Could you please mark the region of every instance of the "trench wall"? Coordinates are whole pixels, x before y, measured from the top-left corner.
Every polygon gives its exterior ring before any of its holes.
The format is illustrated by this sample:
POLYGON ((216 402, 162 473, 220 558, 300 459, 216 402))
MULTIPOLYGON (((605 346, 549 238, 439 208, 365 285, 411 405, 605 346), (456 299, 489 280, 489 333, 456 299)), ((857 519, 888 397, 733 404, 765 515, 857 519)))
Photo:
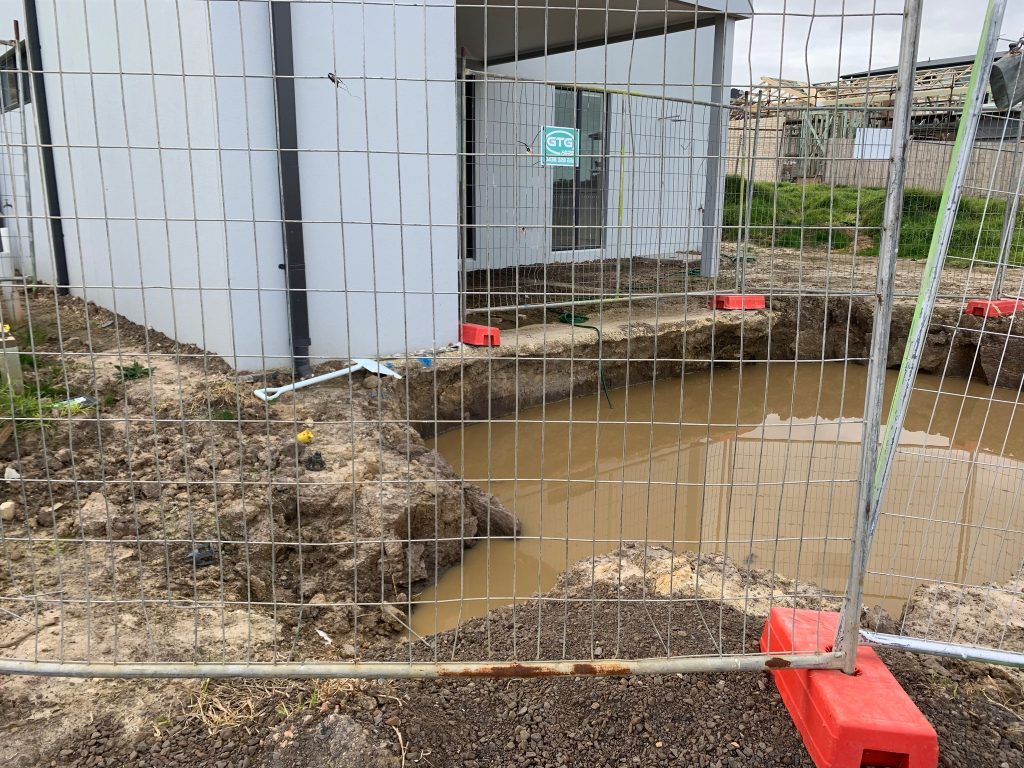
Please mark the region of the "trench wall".
MULTIPOLYGON (((684 372, 743 361, 832 360, 866 364, 872 332, 872 303, 866 298, 825 298, 775 299, 766 311, 738 313, 704 311, 680 318, 662 318, 657 324, 639 321, 604 326, 601 340, 584 330, 523 344, 506 343, 492 350, 472 350, 434 360, 430 367, 410 366, 405 372, 411 379, 405 395, 410 419, 425 437, 457 427, 464 421, 498 418, 531 406, 599 392, 599 365, 611 388, 680 376, 684 372)), ((963 316, 960 303, 935 308, 921 365, 921 372, 973 378, 1005 387, 1019 388, 1024 377, 1024 338, 1012 333, 1013 318, 986 319, 963 316)), ((915 308, 912 299, 895 303, 890 335, 888 367, 899 367, 915 308)))

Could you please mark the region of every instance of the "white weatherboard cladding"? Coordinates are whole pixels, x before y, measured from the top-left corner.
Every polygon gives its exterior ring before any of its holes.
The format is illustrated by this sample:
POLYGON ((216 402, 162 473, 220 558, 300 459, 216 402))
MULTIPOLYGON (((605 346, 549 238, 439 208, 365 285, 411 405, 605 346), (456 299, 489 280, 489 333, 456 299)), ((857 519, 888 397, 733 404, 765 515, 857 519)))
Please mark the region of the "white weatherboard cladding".
POLYGON ((72 292, 176 339, 209 349, 241 369, 286 364, 291 357, 281 271, 276 267, 282 260, 272 85, 270 74, 269 20, 265 7, 256 4, 95 1, 87 4, 40 0, 38 14, 57 180, 72 292))
MULTIPOLYGON (((72 292, 173 337, 213 351, 238 368, 251 369, 291 363, 284 271, 270 18, 267 4, 91 0, 87 4, 39 0, 38 12, 56 169, 72 292)), ((457 338, 457 186, 454 6, 295 2, 292 6, 297 113, 312 352, 313 357, 383 356, 447 343, 457 338), (346 85, 336 90, 324 75, 337 71, 346 85)), ((30 151, 38 277, 53 281, 53 261, 36 152, 30 151)), ((22 269, 27 271, 27 216, 21 204, 15 234, 22 269)), ((0 171, 4 194, 18 195, 18 173, 0 171)), ((17 111, 3 117, 4 129, 12 127, 17 111)), ((31 105, 25 112, 33 132, 31 105)))
POLYGON ((458 205, 457 112, 453 5, 327 4, 313 2, 292 4, 300 165, 307 267, 312 353, 316 357, 364 356, 375 357, 447 344, 458 339, 458 205), (324 77, 328 71, 335 72, 342 84, 337 88, 324 77))

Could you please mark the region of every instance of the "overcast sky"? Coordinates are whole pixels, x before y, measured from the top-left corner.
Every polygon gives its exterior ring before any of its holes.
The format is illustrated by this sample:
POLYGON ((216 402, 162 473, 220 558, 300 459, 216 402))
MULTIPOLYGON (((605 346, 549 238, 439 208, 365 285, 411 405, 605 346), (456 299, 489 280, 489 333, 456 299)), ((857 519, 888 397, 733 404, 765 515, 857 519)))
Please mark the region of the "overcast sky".
MULTIPOLYGON (((737 86, 759 82, 762 75, 817 82, 837 79, 837 75, 896 65, 898 57, 903 0, 752 0, 755 17, 737 24, 732 79, 737 86)), ((925 0, 918 59, 941 58, 976 53, 987 0, 925 0)), ((1001 35, 1015 40, 1024 34, 1024 2, 1009 0, 1001 35)), ((1000 49, 1006 51, 1004 40, 1000 49)))

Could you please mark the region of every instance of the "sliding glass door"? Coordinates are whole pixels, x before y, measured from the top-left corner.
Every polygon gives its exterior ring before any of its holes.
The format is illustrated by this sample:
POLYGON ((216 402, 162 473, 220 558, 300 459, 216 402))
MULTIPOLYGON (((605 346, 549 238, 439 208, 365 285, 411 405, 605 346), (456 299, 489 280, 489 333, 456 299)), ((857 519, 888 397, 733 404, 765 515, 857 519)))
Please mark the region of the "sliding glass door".
POLYGON ((574 167, 562 166, 553 168, 552 207, 552 249, 558 251, 601 248, 605 241, 607 193, 606 125, 607 121, 607 95, 599 92, 568 88, 557 88, 555 94, 554 125, 577 128, 580 132, 578 164, 574 167))

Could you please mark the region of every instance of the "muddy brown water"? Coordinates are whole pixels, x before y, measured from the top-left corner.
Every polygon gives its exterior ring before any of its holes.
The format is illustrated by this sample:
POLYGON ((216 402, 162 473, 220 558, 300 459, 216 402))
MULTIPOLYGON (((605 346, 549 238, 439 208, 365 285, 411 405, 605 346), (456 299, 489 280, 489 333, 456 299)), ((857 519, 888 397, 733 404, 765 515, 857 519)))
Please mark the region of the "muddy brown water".
MULTIPOLYGON (((467 550, 461 565, 447 570, 435 585, 418 594, 411 625, 419 635, 441 631, 553 587, 560 573, 576 561, 635 542, 693 551, 725 553, 735 561, 819 585, 828 593, 841 594, 846 581, 860 445, 866 368, 858 365, 788 362, 715 369, 613 391, 614 408, 592 396, 542 405, 503 419, 469 425, 438 437, 436 447, 465 478, 488 489, 519 516, 524 529, 518 540, 488 539, 467 550)), ((904 428, 867 576, 865 602, 897 613, 915 586, 937 580, 982 584, 1010 578, 1024 558, 1024 534, 1011 516, 1024 491, 1024 430, 1016 428, 1017 392, 959 379, 920 375, 904 428)), ((895 371, 887 379, 887 402, 895 383, 895 371)))

